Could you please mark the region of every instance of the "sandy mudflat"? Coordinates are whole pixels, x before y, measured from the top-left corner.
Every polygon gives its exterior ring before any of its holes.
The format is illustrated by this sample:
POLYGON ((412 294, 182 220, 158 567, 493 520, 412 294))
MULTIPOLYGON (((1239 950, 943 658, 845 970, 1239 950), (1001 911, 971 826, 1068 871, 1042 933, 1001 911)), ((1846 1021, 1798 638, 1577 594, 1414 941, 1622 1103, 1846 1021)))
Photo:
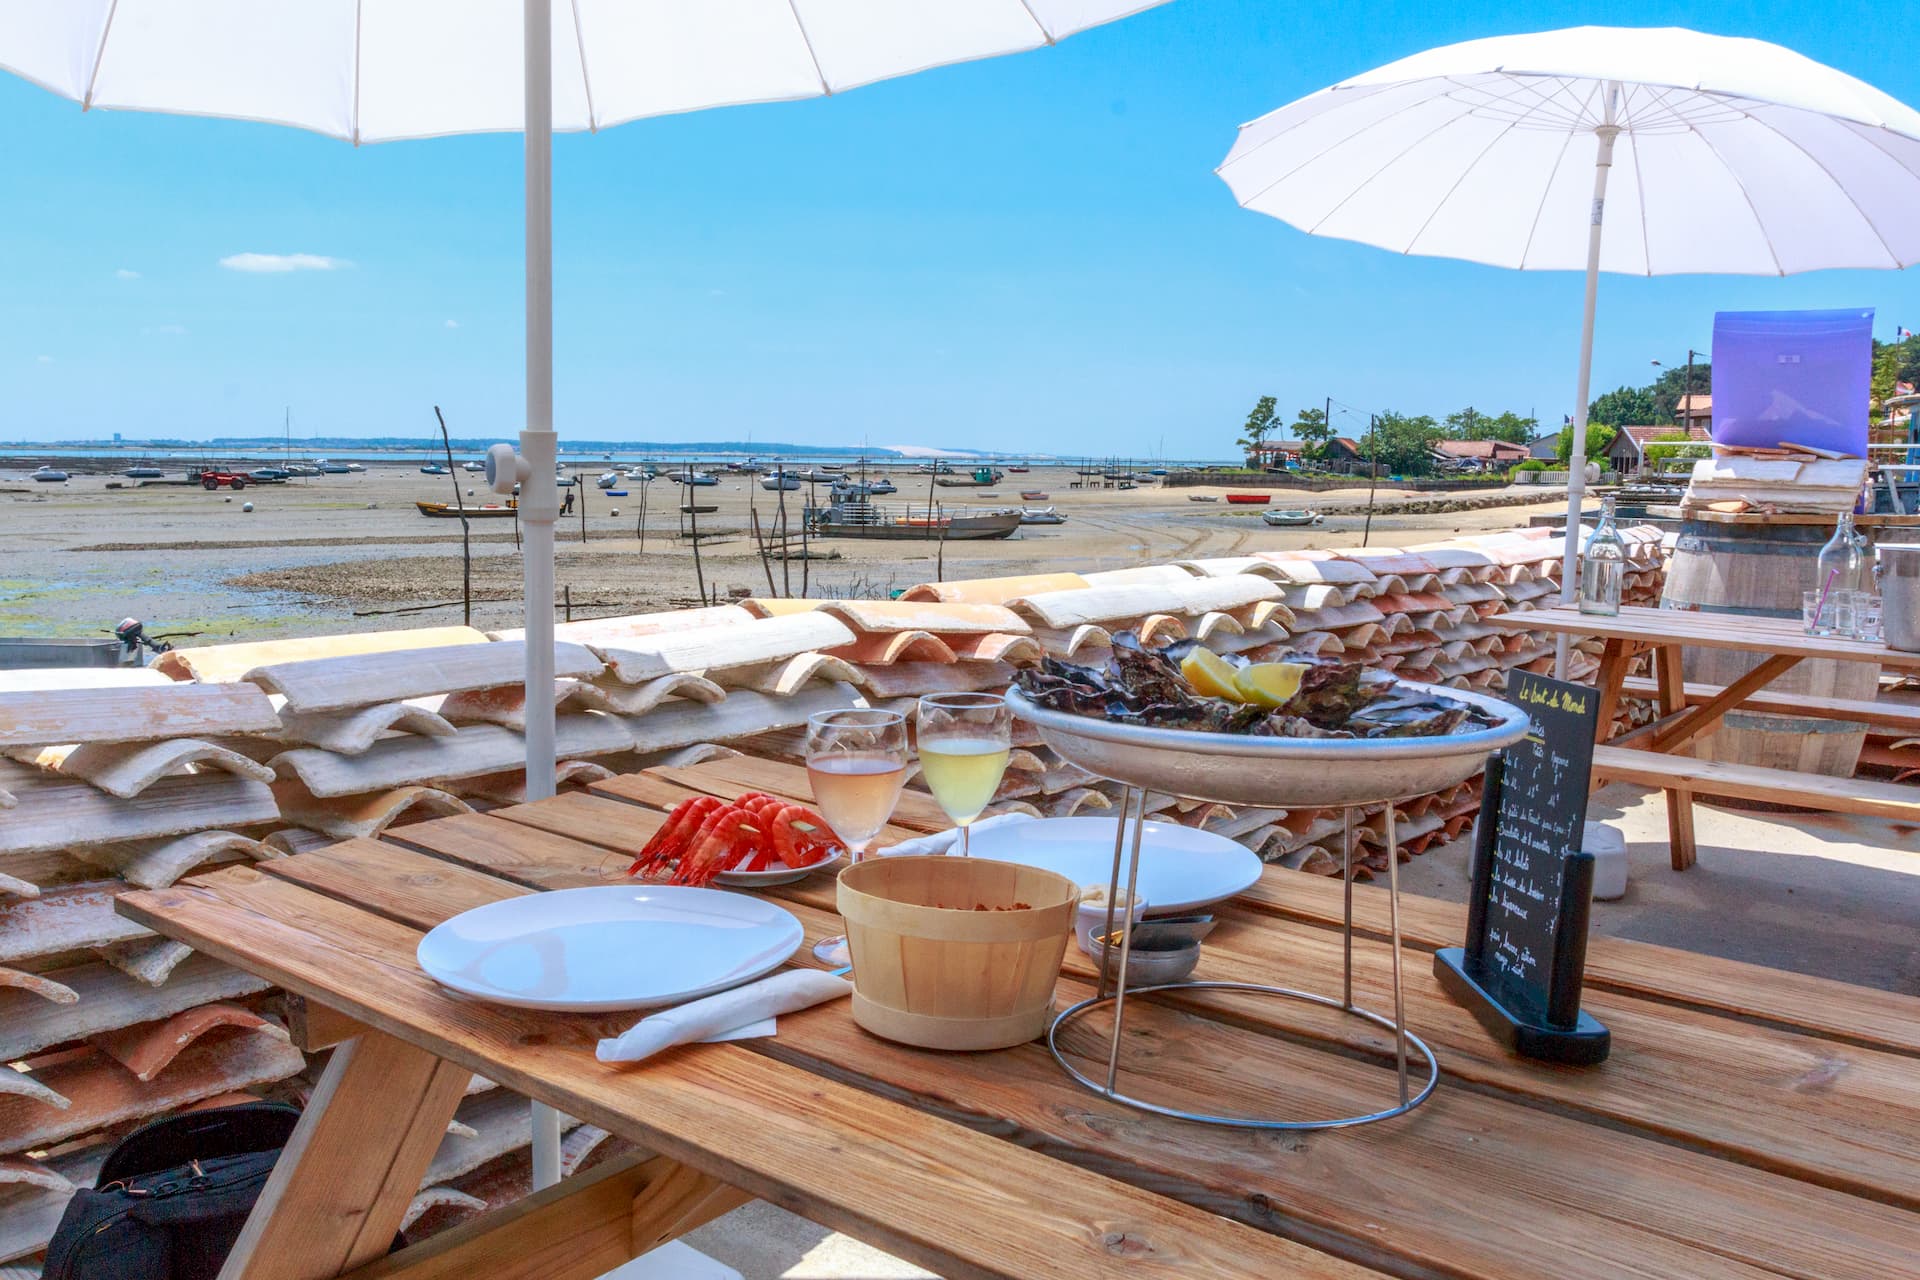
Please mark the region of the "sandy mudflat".
MULTIPOLYGON (((151 632, 197 632, 196 643, 353 629, 444 624, 461 620, 461 524, 419 516, 414 500, 450 500, 450 480, 397 464, 350 476, 328 476, 216 495, 179 486, 108 489, 106 476, 42 486, 0 472, 0 635, 76 636, 103 631, 128 614, 145 619, 151 632)), ((1007 541, 946 544, 944 577, 975 577, 1059 569, 1094 570, 1266 549, 1360 545, 1363 518, 1337 515, 1315 529, 1283 530, 1261 525, 1255 509, 1188 502, 1188 495, 1220 489, 1072 490, 1072 468, 1041 468, 987 490, 938 488, 935 499, 953 505, 1019 505, 1021 489, 1045 491, 1068 524, 1028 528, 1007 541)), ((561 524, 557 577, 579 616, 645 611, 693 602, 699 597, 691 541, 679 535, 681 487, 660 480, 647 487, 645 548, 635 533, 643 486, 634 481, 622 499, 594 490, 589 471, 584 544, 577 512, 561 524)), ((778 594, 824 595, 877 595, 936 577, 936 545, 831 539, 810 544, 814 554, 838 557, 771 566, 778 594)), ((720 509, 701 517, 700 567, 709 590, 768 593, 767 577, 749 531, 749 502, 770 526, 778 499, 746 476, 694 491, 720 509)), ((473 522, 473 622, 487 628, 518 625, 521 569, 511 520, 473 522)), ((1384 546, 1514 526, 1558 507, 1557 494, 1529 505, 1442 514, 1374 516, 1371 541, 1384 546)), ((1334 506, 1367 501, 1362 489, 1310 495, 1280 494, 1275 506, 1334 506)), ((884 502, 926 504, 929 478, 903 465, 891 476, 904 492, 884 502)), ((795 523, 805 490, 785 495, 795 523)), ((463 487, 487 497, 476 477, 460 476, 463 487)), ((1379 502, 1414 495, 1382 486, 1379 502)))

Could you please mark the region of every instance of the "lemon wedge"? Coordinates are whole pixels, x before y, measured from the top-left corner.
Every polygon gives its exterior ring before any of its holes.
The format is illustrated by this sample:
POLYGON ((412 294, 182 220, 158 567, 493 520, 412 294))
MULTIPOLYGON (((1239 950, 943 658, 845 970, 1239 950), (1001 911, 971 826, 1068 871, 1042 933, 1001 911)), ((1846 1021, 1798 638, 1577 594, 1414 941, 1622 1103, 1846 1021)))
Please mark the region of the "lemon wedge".
POLYGON ((1218 697, 1238 702, 1246 700, 1236 682, 1237 673, 1234 667, 1210 650, 1196 646, 1180 662, 1181 673, 1196 692, 1203 696, 1218 697))
POLYGON ((1299 663, 1261 663, 1248 666, 1235 673, 1238 700, 1276 709, 1285 705, 1297 694, 1308 665, 1299 663))

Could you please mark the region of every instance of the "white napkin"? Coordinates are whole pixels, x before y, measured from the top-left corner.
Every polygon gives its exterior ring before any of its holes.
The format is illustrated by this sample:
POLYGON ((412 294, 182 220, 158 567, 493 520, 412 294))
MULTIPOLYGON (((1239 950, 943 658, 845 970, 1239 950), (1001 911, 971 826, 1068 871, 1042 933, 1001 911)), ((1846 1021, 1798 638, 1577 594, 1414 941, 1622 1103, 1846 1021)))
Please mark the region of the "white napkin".
MULTIPOLYGON (((959 828, 955 827, 944 831, 901 842, 881 851, 883 856, 935 855, 946 853, 959 839, 959 828)), ((1032 815, 1016 811, 998 815, 973 822, 972 829, 974 833, 1018 822, 1034 820, 1032 815)))
POLYGON ((639 1062, 667 1047, 731 1035, 761 1021, 852 994, 853 986, 846 979, 818 970, 794 969, 646 1017, 616 1039, 602 1039, 595 1054, 603 1062, 639 1062))

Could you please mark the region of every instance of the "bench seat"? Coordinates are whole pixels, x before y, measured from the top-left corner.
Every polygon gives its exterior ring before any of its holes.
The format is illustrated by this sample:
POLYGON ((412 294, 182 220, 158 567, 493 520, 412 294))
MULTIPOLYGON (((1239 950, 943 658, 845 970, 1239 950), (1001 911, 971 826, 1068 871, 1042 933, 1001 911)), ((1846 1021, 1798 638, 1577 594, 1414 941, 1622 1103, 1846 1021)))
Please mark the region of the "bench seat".
MULTIPOLYGON (((1749 695, 1738 708, 1744 712, 1850 721, 1898 731, 1920 734, 1920 704, 1885 701, 1841 699, 1803 694, 1785 693, 1763 689, 1749 695)), ((1622 681, 1622 694, 1651 700, 1658 696, 1657 682, 1649 677, 1629 677, 1622 681)), ((1685 700, 1689 706, 1703 705, 1720 695, 1722 686, 1690 682, 1684 685, 1685 700)))

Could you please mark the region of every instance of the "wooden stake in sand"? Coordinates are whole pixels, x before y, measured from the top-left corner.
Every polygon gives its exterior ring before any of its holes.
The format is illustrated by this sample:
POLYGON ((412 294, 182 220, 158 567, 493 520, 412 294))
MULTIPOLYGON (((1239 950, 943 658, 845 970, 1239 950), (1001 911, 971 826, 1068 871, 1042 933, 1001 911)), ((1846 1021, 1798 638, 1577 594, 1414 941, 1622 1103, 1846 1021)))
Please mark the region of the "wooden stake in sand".
POLYGON ((688 518, 699 597, 703 605, 707 602, 707 597, 702 566, 697 520, 698 512, 693 495, 694 487, 692 481, 693 471, 690 463, 685 466, 682 488, 683 510, 688 518))
MULTIPOLYGON (((463 624, 470 626, 472 621, 471 604, 471 562, 470 523, 464 505, 459 472, 455 469, 450 443, 450 436, 440 406, 434 405, 434 411, 442 432, 447 466, 456 499, 456 506, 460 513, 463 535, 463 624)), ((518 532, 516 515, 516 542, 518 532)))

